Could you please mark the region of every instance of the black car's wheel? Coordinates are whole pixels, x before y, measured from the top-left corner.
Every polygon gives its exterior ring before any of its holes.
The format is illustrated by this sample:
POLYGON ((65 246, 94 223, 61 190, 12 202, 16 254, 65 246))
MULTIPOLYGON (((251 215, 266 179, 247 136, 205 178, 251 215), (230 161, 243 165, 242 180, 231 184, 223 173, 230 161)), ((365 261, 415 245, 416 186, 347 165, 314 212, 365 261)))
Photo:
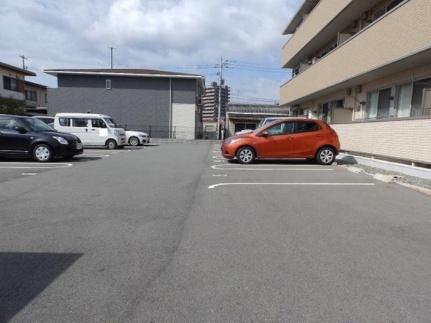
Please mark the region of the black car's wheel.
POLYGON ((316 160, 319 164, 324 165, 331 165, 335 160, 336 154, 334 149, 330 147, 324 147, 320 149, 319 150, 316 155, 316 160))
POLYGON ((130 137, 129 140, 129 144, 132 146, 138 146, 140 143, 139 138, 132 136, 134 137, 130 137))
POLYGON ((116 149, 117 148, 117 144, 115 140, 111 139, 109 139, 106 143, 106 147, 110 150, 116 149))
POLYGON ((253 163, 256 157, 255 152, 251 147, 243 147, 239 149, 236 154, 237 160, 242 164, 249 164, 253 163))
POLYGON ((39 144, 35 146, 33 150, 33 157, 36 161, 41 162, 47 162, 51 161, 53 157, 53 153, 51 147, 45 144, 39 144))

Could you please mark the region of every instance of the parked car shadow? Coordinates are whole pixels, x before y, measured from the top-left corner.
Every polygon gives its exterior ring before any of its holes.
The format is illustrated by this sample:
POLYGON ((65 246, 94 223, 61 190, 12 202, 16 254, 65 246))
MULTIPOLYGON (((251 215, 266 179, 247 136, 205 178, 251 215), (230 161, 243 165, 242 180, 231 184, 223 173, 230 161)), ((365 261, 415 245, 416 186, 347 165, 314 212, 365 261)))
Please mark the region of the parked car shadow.
MULTIPOLYGON (((306 165, 315 164, 317 163, 313 160, 301 159, 273 159, 269 160, 257 160, 253 163, 256 165, 262 164, 277 165, 306 165)), ((238 163, 238 161, 236 160, 228 160, 229 163, 238 163)))
POLYGON ((13 317, 53 282, 58 277, 83 255, 76 253, 65 254, 59 253, 33 253, 11 252, 0 252, 0 322, 6 322, 13 317))

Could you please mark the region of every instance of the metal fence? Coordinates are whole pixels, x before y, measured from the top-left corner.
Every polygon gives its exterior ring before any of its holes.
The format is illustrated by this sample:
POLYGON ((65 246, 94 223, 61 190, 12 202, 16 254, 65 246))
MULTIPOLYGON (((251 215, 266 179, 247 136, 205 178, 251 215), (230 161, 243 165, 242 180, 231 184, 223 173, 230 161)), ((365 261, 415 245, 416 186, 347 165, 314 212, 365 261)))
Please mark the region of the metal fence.
POLYGON ((205 139, 203 127, 197 127, 175 126, 171 127, 167 126, 154 125, 136 124, 124 124, 120 126, 127 130, 141 131, 149 134, 151 138, 169 138, 176 139, 189 138, 194 135, 194 139, 205 139))

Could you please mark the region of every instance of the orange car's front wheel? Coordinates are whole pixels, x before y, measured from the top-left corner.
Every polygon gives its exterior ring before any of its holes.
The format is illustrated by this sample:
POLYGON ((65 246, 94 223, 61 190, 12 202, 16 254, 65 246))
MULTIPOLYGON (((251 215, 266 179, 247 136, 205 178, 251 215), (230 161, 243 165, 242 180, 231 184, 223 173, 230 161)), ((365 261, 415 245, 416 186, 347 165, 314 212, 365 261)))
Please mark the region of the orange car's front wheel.
POLYGON ((249 164, 253 163, 256 157, 256 155, 254 149, 250 147, 243 147, 239 149, 236 154, 237 160, 242 164, 249 164))

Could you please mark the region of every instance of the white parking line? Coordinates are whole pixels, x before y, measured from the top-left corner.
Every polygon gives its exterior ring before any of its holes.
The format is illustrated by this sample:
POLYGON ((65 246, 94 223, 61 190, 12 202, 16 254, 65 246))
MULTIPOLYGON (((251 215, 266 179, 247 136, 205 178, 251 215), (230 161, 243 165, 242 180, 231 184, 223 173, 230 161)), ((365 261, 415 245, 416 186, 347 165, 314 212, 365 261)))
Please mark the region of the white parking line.
POLYGON ((92 158, 96 157, 105 158, 112 156, 108 154, 83 154, 75 157, 76 158, 88 157, 92 158))
POLYGON ((216 177, 226 177, 229 175, 225 174, 214 174, 211 176, 216 177))
POLYGON ((227 171, 231 170, 248 171, 335 171, 335 169, 331 168, 303 168, 303 167, 299 165, 294 168, 261 168, 243 167, 245 168, 239 167, 223 167, 223 165, 214 165, 210 167, 215 170, 220 170, 227 171))
POLYGON ((248 182, 250 183, 243 182, 239 182, 237 183, 220 183, 208 186, 208 189, 212 189, 223 186, 241 186, 239 185, 245 186, 249 185, 250 186, 260 186, 258 185, 267 186, 344 186, 342 187, 351 186, 375 186, 375 184, 373 183, 306 183, 308 182, 302 183, 301 182, 297 183, 292 182, 290 183, 270 183, 248 182))
POLYGON ((37 173, 23 173, 20 175, 25 176, 33 176, 39 174, 37 173))
POLYGON ((40 163, 36 163, 16 162, 8 162, 4 163, 0 163, 0 169, 44 169, 61 168, 65 168, 73 166, 73 164, 69 163, 45 163, 47 164, 40 163))

